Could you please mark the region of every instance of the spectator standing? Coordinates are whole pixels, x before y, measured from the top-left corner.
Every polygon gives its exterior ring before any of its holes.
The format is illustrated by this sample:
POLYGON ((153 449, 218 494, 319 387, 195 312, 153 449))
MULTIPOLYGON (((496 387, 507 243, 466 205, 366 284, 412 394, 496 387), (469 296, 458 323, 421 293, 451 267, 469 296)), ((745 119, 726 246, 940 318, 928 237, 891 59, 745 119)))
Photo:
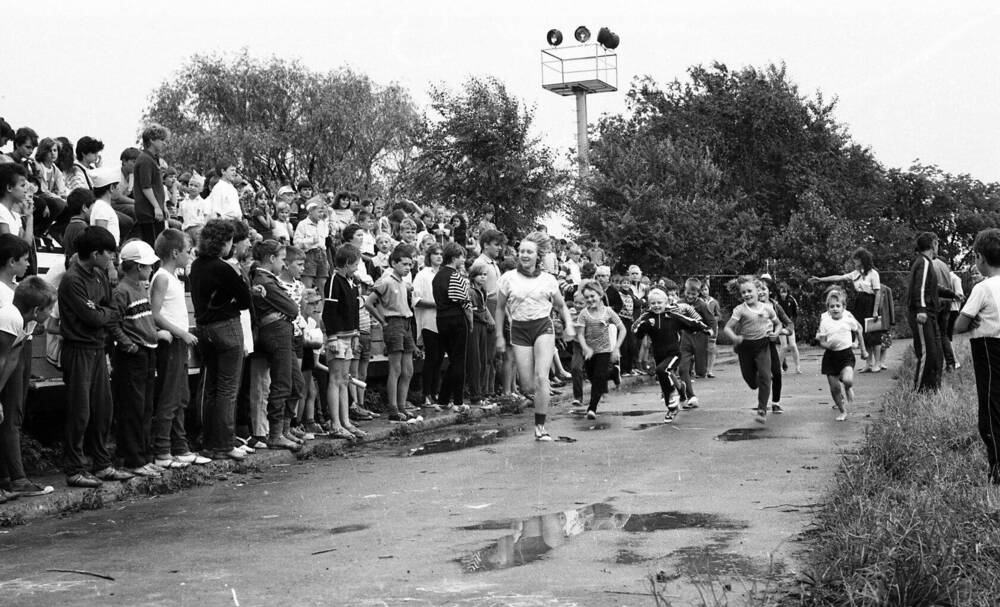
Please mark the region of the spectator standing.
POLYGON ((418 345, 423 348, 424 360, 421 376, 424 407, 440 410, 435 397, 440 385, 440 370, 443 358, 437 324, 437 306, 435 302, 432 283, 443 262, 443 247, 436 242, 426 250, 424 266, 413 279, 413 305, 416 323, 418 345))
POLYGON ((216 171, 219 176, 219 181, 215 184, 207 198, 208 217, 242 221, 243 213, 240 201, 240 196, 234 184, 238 178, 237 167, 234 161, 226 159, 216 163, 216 171))
POLYGON ((463 404, 465 384, 466 350, 473 324, 472 305, 468 281, 463 274, 465 263, 465 248, 456 242, 450 242, 443 247, 443 255, 442 266, 432 280, 434 299, 437 306, 437 324, 442 350, 448 357, 448 368, 442 380, 438 401, 439 406, 446 406, 450 399, 452 410, 467 410, 468 406, 463 404))
POLYGON ((134 205, 139 238, 151 246, 155 243, 156 236, 164 229, 167 216, 165 201, 166 196, 160 169, 160 156, 166 148, 169 131, 165 128, 155 124, 147 127, 142 133, 143 150, 136 159, 134 171, 134 205))
POLYGON ((943 362, 943 355, 938 334, 937 314, 939 310, 939 287, 933 265, 933 259, 936 255, 938 244, 938 237, 933 232, 923 232, 916 237, 916 246, 917 256, 911 267, 908 294, 908 306, 910 327, 913 335, 913 346, 917 361, 917 365, 914 377, 914 386, 917 391, 936 391, 940 388, 943 362))

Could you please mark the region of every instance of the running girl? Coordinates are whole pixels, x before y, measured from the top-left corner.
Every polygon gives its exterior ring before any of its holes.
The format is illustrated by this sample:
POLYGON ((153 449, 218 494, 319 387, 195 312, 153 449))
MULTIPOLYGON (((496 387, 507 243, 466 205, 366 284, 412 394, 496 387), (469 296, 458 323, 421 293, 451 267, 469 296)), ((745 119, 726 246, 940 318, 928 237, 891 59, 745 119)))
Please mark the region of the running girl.
POLYGON ((612 364, 618 362, 620 355, 620 347, 626 337, 626 328, 616 313, 603 303, 604 291, 597 281, 589 280, 583 283, 581 291, 586 305, 578 314, 575 325, 578 339, 584 360, 584 370, 591 385, 590 401, 587 412, 587 419, 596 419, 597 407, 601 398, 608 390, 607 384, 612 364), (611 324, 616 328, 616 337, 613 344, 610 329, 611 324))
POLYGON ((821 364, 821 371, 827 377, 832 397, 839 412, 836 421, 843 421, 847 419, 846 405, 853 405, 854 396, 853 389, 853 380, 855 360, 853 349, 855 336, 860 345, 862 359, 867 358, 862 329, 855 317, 845 309, 846 295, 840 289, 831 289, 826 296, 827 312, 822 314, 817 336, 821 346, 826 349, 821 364))
POLYGON ((751 276, 742 276, 737 281, 737 290, 743 302, 734 308, 730 319, 723 330, 734 345, 734 350, 738 356, 742 376, 747 385, 758 392, 756 415, 756 422, 765 423, 771 386, 771 339, 779 336, 780 322, 772 306, 766 305, 759 301, 758 289, 755 278, 751 276))
MULTIPOLYGON (((540 261, 549 251, 549 237, 542 232, 536 231, 527 235, 520 243, 517 267, 501 276, 498 286, 498 300, 495 322, 496 327, 503 327, 510 317, 510 338, 519 380, 524 394, 533 394, 535 410, 535 438, 539 441, 553 441, 545 427, 546 416, 550 398, 549 372, 555 350, 555 338, 551 315, 553 308, 563 316, 566 340, 572 340, 576 337, 572 319, 560 293, 558 283, 552 274, 542 272, 540 261)), ((496 347, 499 352, 506 351, 507 341, 502 330, 497 332, 496 347)))

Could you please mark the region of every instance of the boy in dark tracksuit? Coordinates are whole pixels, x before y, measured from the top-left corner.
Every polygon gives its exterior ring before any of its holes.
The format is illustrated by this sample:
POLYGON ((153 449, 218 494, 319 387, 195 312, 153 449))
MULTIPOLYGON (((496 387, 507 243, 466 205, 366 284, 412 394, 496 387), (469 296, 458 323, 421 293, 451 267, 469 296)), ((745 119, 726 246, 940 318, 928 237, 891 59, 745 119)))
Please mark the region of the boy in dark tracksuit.
POLYGON ((106 228, 92 225, 84 230, 76 240, 78 260, 67 268, 58 289, 58 301, 61 318, 61 331, 64 339, 62 356, 63 378, 66 385, 67 403, 65 434, 65 470, 68 486, 99 487, 102 480, 128 480, 132 474, 114 469, 108 447, 112 416, 110 381, 105 356, 109 327, 119 321, 119 315, 111 306, 111 290, 105 270, 117 249, 114 238, 106 228), (89 455, 94 473, 87 471, 89 455))
POLYGON ((917 236, 916 245, 918 256, 911 267, 908 302, 909 321, 914 341, 914 349, 917 361, 917 366, 914 377, 915 389, 919 391, 936 391, 940 388, 943 369, 943 353, 938 334, 937 315, 940 307, 939 294, 955 298, 955 293, 948 288, 938 284, 936 273, 932 261, 938 250, 938 238, 933 232, 923 232, 917 236))
POLYGON ((633 324, 633 332, 637 340, 650 336, 654 360, 656 364, 656 376, 660 384, 667 410, 665 422, 672 422, 678 410, 679 396, 677 391, 682 385, 673 373, 680 361, 680 333, 682 328, 693 331, 707 331, 707 326, 698 320, 684 316, 676 310, 678 289, 676 284, 668 281, 664 288, 655 287, 647 294, 649 311, 642 314, 633 324))

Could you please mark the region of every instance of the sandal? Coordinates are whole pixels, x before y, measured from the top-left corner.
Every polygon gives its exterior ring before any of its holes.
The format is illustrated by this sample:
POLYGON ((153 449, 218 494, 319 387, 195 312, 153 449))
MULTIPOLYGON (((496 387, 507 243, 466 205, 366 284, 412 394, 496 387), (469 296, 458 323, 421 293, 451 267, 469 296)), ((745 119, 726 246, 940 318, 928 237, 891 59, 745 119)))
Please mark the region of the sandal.
POLYGON ((345 428, 338 428, 330 431, 331 432, 327 435, 331 438, 336 438, 343 439, 351 441, 356 440, 357 437, 345 428))

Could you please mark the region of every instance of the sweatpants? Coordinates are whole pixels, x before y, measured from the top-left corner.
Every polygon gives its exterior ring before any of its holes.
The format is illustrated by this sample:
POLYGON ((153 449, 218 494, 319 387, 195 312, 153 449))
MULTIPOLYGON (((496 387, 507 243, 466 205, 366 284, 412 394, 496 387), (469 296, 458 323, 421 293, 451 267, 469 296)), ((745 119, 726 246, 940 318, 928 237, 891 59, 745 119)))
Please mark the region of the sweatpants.
POLYGON ((437 320, 441 349, 448 357, 449 365, 441 381, 438 403, 443 406, 447 406, 450 400, 454 406, 462 406, 465 384, 465 359, 468 340, 470 336, 468 321, 465 316, 460 315, 443 318, 439 316, 437 320))
POLYGON ((596 412, 601 397, 608 392, 608 388, 607 383, 611 368, 611 354, 608 352, 594 353, 589 360, 585 360, 584 365, 586 375, 590 382, 591 386, 590 402, 587 410, 596 412))
POLYGON ((63 377, 67 394, 64 446, 64 471, 68 477, 88 470, 88 455, 93 470, 98 471, 111 466, 112 462, 108 449, 113 411, 109 375, 103 347, 77 347, 72 342, 64 341, 62 356, 63 377))
POLYGON ((780 402, 782 389, 782 373, 781 360, 777 349, 778 345, 770 341, 770 358, 772 402, 776 404, 780 402))
POLYGON ((660 386, 665 404, 669 409, 670 397, 675 390, 681 391, 683 384, 676 375, 676 369, 680 359, 680 353, 670 353, 660 356, 654 355, 654 359, 656 363, 655 371, 655 375, 660 386))
POLYGON ((0 403, 3 409, 4 418, 0 426, 0 478, 11 481, 16 481, 27 477, 22 464, 21 445, 21 432, 24 416, 24 396, 22 368, 24 363, 21 354, 27 349, 31 348, 32 342, 25 340, 10 355, 18 357, 18 365, 13 371, 7 383, 0 394, 0 403))
POLYGON ((986 448, 988 464, 988 476, 991 483, 1000 485, 1000 338, 972 338, 970 342, 978 399, 978 429, 986 448))
POLYGON ((687 331, 682 331, 680 340, 681 358, 679 369, 680 377, 686 386, 688 399, 695 396, 693 376, 704 377, 708 371, 708 335, 703 333, 694 333, 687 331))
POLYGON ((154 407, 154 395, 156 364, 156 349, 140 346, 137 352, 131 354, 117 349, 113 355, 112 385, 117 435, 117 455, 123 459, 124 466, 129 469, 138 468, 148 463, 151 455, 151 430, 154 407))
POLYGON ((911 314, 910 325, 913 336, 913 345, 917 363, 914 375, 914 388, 918 391, 936 391, 940 388, 943 369, 943 355, 938 335, 938 326, 934 313, 928 313, 927 322, 921 324, 916 321, 915 314, 911 314))
POLYGON ((766 410, 772 382, 771 369, 771 353, 772 345, 768 337, 754 340, 745 340, 735 348, 738 357, 741 373, 746 384, 752 389, 758 391, 757 406, 758 410, 766 410))
POLYGON ((157 350, 157 372, 152 431, 153 454, 160 459, 170 455, 181 455, 187 453, 189 449, 185 427, 185 413, 190 400, 188 377, 188 345, 181 339, 175 337, 171 342, 159 342, 157 350))
POLYGON ((472 332, 469 336, 469 341, 467 345, 466 366, 466 376, 469 389, 470 400, 475 403, 479 402, 490 395, 484 371, 487 365, 487 360, 495 350, 488 341, 487 323, 474 322, 472 332))
POLYGON ((583 391, 585 375, 584 364, 585 361, 580 344, 576 342, 571 343, 572 350, 571 367, 570 369, 572 377, 572 387, 573 399, 582 403, 583 397, 583 391))
MULTIPOLYGON (((954 368, 956 360, 952 344, 951 334, 949 331, 949 325, 951 313, 950 308, 937 312, 937 323, 938 339, 943 357, 944 365, 954 368)), ((950 300, 945 301, 950 302, 950 300)))

